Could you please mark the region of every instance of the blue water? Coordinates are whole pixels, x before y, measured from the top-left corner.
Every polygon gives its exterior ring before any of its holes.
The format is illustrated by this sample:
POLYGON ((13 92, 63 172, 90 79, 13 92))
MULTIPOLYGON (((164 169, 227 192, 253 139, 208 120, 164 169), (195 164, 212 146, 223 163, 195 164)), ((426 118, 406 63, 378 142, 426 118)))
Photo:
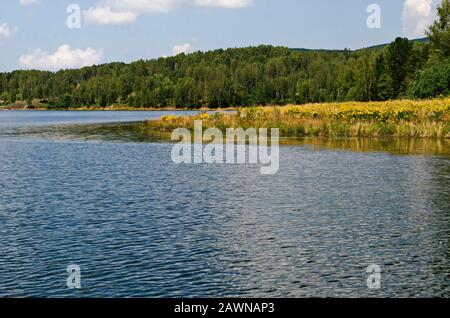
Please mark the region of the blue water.
MULTIPOLYGON (((439 154, 399 155, 384 150, 365 152, 298 145, 281 147, 280 172, 274 176, 262 176, 257 165, 175 165, 170 160, 171 145, 167 143, 137 142, 100 139, 94 142, 22 135, 14 136, 0 139, 0 297, 213 297, 234 296, 257 297, 409 297, 450 297, 450 257, 450 161, 448 156, 439 154), (82 290, 68 290, 66 267, 72 264, 81 266, 82 290), (368 290, 366 268, 373 263, 381 267, 381 290, 368 290)), ((66 114, 25 112, 15 121, 35 126, 48 123, 103 122, 103 114, 111 121, 143 120, 145 113, 73 113, 73 118, 66 114)), ((1 126, 9 115, 0 112, 1 126)))
POLYGON ((173 112, 175 111, 0 111, 0 128, 11 128, 37 126, 62 125, 65 124, 85 124, 140 121, 150 119, 156 119, 167 114, 175 114, 182 115, 191 113, 193 112, 181 111, 173 112))

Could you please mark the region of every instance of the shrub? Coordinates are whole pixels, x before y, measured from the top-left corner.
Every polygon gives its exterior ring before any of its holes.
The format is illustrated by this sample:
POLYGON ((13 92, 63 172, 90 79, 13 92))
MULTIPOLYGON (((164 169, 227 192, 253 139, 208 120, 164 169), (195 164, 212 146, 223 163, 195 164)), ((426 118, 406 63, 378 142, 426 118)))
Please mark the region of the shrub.
POLYGON ((448 96, 450 95, 450 62, 446 63, 432 66, 424 70, 419 73, 415 82, 412 88, 412 93, 413 97, 418 98, 425 98, 436 97, 441 95, 448 96))

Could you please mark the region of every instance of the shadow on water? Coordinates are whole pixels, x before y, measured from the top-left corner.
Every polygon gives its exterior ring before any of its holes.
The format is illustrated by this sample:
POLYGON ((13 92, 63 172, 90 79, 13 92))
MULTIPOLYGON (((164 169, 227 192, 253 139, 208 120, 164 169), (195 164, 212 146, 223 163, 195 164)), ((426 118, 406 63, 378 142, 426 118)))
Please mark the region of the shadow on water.
MULTIPOLYGON (((81 124, 72 124, 44 126, 29 126, 0 131, 0 137, 15 138, 25 138, 67 141, 132 142, 165 142, 169 141, 170 133, 152 132, 147 129, 145 122, 134 122, 130 123, 113 123, 81 124)), ((384 152, 402 155, 421 155, 425 154, 436 155, 450 155, 450 139, 422 139, 390 138, 281 138, 280 143, 283 146, 303 146, 311 147, 316 150, 336 149, 357 152, 384 152)))
POLYGON ((41 139, 60 141, 96 141, 119 142, 156 142, 165 139, 157 134, 151 135, 144 131, 145 122, 133 122, 131 123, 108 123, 86 124, 71 124, 42 126, 31 126, 15 128, 4 130, 0 132, 0 137, 9 138, 18 138, 41 139))

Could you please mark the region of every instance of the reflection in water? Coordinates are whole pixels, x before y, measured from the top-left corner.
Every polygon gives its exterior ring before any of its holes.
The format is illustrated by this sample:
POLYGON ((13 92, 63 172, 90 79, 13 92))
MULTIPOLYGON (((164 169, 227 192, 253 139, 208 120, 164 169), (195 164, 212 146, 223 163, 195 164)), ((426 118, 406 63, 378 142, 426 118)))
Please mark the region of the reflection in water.
POLYGON ((353 140, 325 140, 315 139, 287 140, 280 151, 280 172, 274 176, 262 176, 257 165, 175 165, 170 161, 171 144, 145 142, 160 139, 143 134, 142 123, 131 124, 77 125, 34 128, 24 127, 0 132, 0 238, 0 296, 39 296, 62 297, 75 295, 65 287, 67 265, 78 264, 83 270, 83 289, 76 295, 87 297, 234 297, 334 297, 338 296, 359 297, 450 297, 450 212, 450 164, 447 141, 353 140), (376 292, 366 287, 366 267, 372 263, 382 267, 382 288, 376 292), (390 154, 428 154, 394 156, 390 154))
MULTIPOLYGON (((58 125, 38 127, 23 127, 0 131, 0 137, 10 137, 62 140, 105 141, 126 142, 144 142, 167 141, 170 137, 170 133, 160 133, 156 132, 150 134, 144 122, 134 122, 135 123, 80 124, 58 125)), ((414 155, 423 154, 450 155, 450 139, 433 139, 377 138, 282 138, 279 143, 284 146, 309 146, 316 150, 325 149, 340 149, 358 152, 375 152, 382 151, 395 154, 414 155)))
POLYGON ((417 154, 435 154, 450 155, 450 139, 427 139, 387 138, 383 139, 375 138, 339 138, 335 139, 331 138, 327 139, 323 138, 301 138, 287 139, 283 139, 282 144, 289 145, 307 145, 312 146, 316 149, 322 149, 326 148, 333 149, 343 149, 360 152, 366 152, 383 151, 398 154, 412 155, 417 154))
POLYGON ((40 127, 23 127, 7 130, 0 131, 0 137, 9 138, 25 138, 51 140, 84 141, 104 141, 127 142, 145 142, 161 140, 157 135, 149 135, 144 132, 142 121, 137 123, 118 123, 96 124, 82 124, 56 125, 40 127))

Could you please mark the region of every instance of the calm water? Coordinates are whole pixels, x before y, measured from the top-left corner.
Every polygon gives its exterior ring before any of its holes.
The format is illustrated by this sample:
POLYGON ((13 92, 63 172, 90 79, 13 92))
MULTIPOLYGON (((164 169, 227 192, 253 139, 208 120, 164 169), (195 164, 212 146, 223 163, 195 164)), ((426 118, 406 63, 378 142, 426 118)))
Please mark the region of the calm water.
POLYGON ((132 113, 0 113, 0 297, 211 297, 234 296, 267 297, 384 297, 450 297, 450 160, 447 143, 342 140, 338 141, 301 140, 282 147, 280 173, 274 176, 261 176, 257 165, 174 165, 170 161, 171 144, 146 140, 134 125, 98 125, 99 122, 142 120, 160 114, 132 113), (77 263, 82 268, 82 291, 69 291, 66 286, 66 266, 77 263), (366 267, 373 263, 382 268, 382 289, 373 291, 366 287, 366 267))
POLYGON ((182 115, 190 112, 183 111, 174 112, 162 111, 119 111, 115 112, 101 111, 2 111, 0 114, 0 129, 24 127, 39 127, 53 125, 95 123, 128 122, 159 118, 164 115, 176 113, 182 115))

